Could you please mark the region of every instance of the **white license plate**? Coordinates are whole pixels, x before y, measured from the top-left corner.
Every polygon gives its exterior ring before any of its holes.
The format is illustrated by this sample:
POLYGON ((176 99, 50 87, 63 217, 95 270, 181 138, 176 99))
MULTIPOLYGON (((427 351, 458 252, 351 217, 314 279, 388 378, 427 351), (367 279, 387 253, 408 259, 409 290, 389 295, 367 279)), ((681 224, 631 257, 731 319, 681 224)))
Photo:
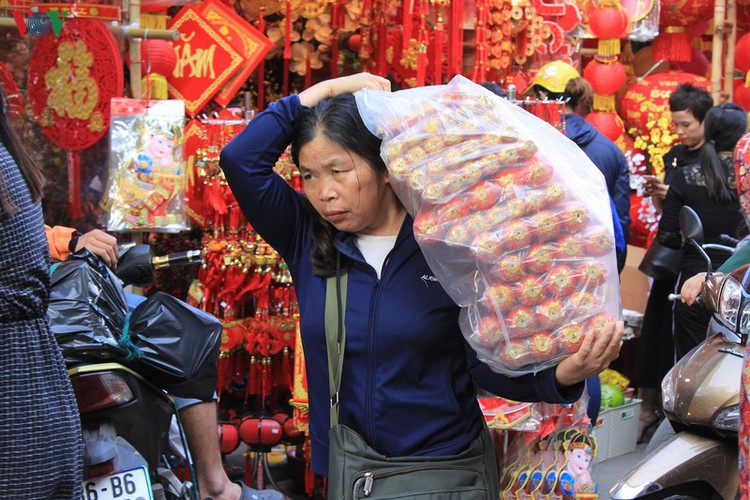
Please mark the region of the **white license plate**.
POLYGON ((145 467, 137 467, 137 468, 121 471, 104 476, 87 479, 83 481, 83 500, 153 500, 149 478, 145 467))

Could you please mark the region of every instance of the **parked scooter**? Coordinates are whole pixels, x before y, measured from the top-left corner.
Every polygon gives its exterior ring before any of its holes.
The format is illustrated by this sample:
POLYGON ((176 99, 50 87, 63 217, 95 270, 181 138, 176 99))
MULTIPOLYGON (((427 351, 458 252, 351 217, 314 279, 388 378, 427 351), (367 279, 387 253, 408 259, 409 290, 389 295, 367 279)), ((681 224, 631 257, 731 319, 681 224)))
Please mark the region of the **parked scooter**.
POLYGON ((711 260, 704 250, 702 226, 697 214, 687 206, 680 210, 680 228, 685 241, 699 250, 707 262, 708 272, 704 290, 700 297, 704 305, 714 312, 707 331, 707 338, 684 357, 668 372, 662 382, 663 411, 666 417, 677 432, 643 459, 616 484, 610 490, 611 499, 647 498, 652 499, 732 499, 737 497, 739 486, 738 459, 739 393, 745 343, 750 332, 750 293, 750 272, 746 266, 726 275, 713 275, 711 260))
MULTIPOLYGON (((171 397, 135 371, 111 359, 121 359, 125 353, 118 346, 104 345, 82 350, 73 350, 65 358, 81 416, 84 445, 84 500, 198 498, 192 482, 179 480, 172 471, 166 457, 168 453, 168 437, 174 409, 171 397)), ((116 275, 123 281, 123 285, 134 284, 142 287, 152 282, 155 270, 162 267, 188 264, 200 261, 200 251, 183 252, 165 257, 154 257, 149 245, 129 245, 121 246, 116 275)))

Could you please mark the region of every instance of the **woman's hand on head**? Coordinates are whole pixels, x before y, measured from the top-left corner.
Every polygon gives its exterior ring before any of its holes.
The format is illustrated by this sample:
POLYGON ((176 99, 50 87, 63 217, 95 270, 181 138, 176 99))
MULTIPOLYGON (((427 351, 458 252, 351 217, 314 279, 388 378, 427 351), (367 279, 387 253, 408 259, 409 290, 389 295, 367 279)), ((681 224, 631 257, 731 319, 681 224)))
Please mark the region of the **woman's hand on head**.
POLYGON ((302 105, 308 107, 312 107, 322 100, 344 93, 352 93, 364 88, 375 90, 391 91, 390 81, 382 77, 366 73, 356 74, 323 81, 316 84, 303 91, 299 94, 299 98, 302 105))
POLYGON ((706 274, 705 272, 699 273, 685 281, 680 291, 681 301, 688 305, 693 305, 695 302, 698 296, 702 291, 706 278, 706 274))
POLYGON ((559 385, 565 387, 574 385, 590 377, 597 375, 609 366, 612 361, 618 357, 621 345, 624 328, 624 321, 611 322, 610 326, 603 329, 595 339, 593 331, 587 332, 578 351, 562 361, 557 365, 555 373, 556 380, 559 385))

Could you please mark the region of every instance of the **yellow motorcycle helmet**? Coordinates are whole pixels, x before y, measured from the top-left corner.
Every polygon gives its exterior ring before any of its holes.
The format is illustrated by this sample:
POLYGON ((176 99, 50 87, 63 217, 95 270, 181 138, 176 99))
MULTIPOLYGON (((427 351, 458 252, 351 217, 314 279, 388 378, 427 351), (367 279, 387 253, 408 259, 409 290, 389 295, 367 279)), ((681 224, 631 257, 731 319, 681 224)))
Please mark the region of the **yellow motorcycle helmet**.
POLYGON ((580 76, 579 72, 570 64, 560 61, 554 61, 544 65, 539 69, 530 85, 529 90, 533 89, 536 84, 550 92, 558 94, 562 94, 565 90, 566 85, 569 80, 580 76))

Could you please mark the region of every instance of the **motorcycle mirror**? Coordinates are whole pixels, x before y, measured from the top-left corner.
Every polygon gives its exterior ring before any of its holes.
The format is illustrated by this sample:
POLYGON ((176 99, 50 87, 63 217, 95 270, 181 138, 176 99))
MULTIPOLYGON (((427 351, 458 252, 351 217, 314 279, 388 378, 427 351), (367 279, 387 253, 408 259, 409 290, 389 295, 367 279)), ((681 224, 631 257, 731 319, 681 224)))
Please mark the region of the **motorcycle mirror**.
POLYGON ((694 241, 699 245, 704 242, 704 236, 702 224, 700 219, 696 212, 689 206, 682 206, 679 213, 679 221, 680 231, 684 239, 694 241))
POLYGON ((145 286, 153 283, 154 275, 154 268, 152 263, 153 253, 151 246, 146 244, 134 244, 132 243, 119 246, 119 257, 117 266, 115 273, 126 285, 145 286))
POLYGON ((683 238, 699 251, 706 262, 707 266, 707 279, 713 272, 711 259, 702 247, 704 240, 704 236, 702 224, 700 219, 696 212, 690 207, 685 205, 680 208, 679 219, 680 232, 683 238))

